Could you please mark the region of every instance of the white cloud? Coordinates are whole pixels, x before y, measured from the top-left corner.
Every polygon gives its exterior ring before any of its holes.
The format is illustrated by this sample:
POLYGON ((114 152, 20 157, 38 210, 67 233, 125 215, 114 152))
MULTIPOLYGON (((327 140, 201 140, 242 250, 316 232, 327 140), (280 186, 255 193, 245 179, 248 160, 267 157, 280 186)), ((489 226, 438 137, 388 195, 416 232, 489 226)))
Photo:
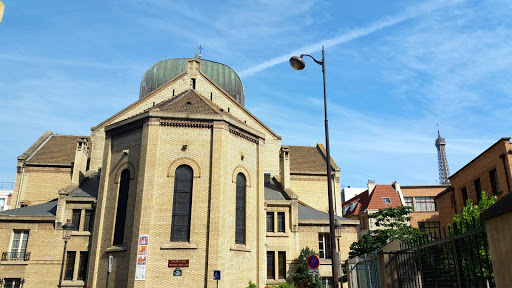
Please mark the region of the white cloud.
POLYGON ((307 45, 281 56, 276 57, 241 71, 239 74, 242 78, 247 77, 289 60, 289 58, 295 55, 307 54, 319 51, 321 46, 328 48, 357 39, 368 35, 383 29, 397 24, 435 10, 443 8, 449 5, 453 5, 461 1, 453 1, 449 2, 443 1, 432 1, 407 10, 405 13, 392 17, 385 18, 372 23, 364 27, 356 28, 330 39, 307 45))

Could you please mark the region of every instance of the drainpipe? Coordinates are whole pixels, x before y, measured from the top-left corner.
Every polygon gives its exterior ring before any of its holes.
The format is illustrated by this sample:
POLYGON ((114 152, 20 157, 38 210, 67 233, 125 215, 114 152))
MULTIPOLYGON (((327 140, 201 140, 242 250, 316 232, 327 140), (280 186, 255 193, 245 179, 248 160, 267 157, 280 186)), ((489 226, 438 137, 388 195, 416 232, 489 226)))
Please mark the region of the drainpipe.
POLYGON ((507 172, 506 159, 507 158, 505 153, 504 153, 499 156, 502 159, 503 165, 505 172, 506 179, 508 192, 512 191, 511 190, 510 186, 509 173, 507 172))
POLYGON ((14 209, 18 208, 19 203, 20 199, 21 191, 24 177, 24 173, 26 165, 24 162, 22 166, 22 171, 19 185, 18 189, 18 193, 15 206, 14 209))

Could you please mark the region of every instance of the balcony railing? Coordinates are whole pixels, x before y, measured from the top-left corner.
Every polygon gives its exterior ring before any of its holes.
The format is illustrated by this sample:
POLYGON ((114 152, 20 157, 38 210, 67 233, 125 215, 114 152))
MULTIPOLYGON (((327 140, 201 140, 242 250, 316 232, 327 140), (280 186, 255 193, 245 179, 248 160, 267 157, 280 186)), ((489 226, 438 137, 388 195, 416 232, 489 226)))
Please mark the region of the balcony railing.
POLYGON ((8 190, 12 191, 14 186, 14 182, 0 182, 0 190, 8 190))
POLYGON ((26 261, 30 260, 30 252, 3 252, 2 254, 1 261, 20 260, 26 261))

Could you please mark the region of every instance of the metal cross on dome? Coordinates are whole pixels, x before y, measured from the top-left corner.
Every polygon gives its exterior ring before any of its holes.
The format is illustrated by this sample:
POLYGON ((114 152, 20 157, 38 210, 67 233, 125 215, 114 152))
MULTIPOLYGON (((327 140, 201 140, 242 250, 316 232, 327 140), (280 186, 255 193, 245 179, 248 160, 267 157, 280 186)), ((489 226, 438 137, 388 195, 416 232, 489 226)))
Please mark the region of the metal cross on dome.
POLYGON ((198 46, 199 52, 199 59, 201 59, 201 51, 205 48, 202 47, 200 41, 199 43, 199 48, 198 46))

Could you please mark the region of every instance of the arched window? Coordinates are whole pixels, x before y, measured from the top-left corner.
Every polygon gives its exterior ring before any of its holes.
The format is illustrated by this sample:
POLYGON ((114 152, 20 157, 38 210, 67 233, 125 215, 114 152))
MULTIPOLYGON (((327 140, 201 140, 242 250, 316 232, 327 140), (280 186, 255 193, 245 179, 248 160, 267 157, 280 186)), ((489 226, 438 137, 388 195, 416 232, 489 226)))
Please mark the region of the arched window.
POLYGON ((236 180, 236 217, 235 240, 235 244, 245 244, 246 236, 246 178, 243 173, 238 173, 236 180))
POLYGON ((123 245, 126 217, 126 212, 128 200, 128 196, 130 176, 130 172, 128 169, 124 169, 121 174, 120 180, 118 200, 117 203, 117 208, 114 235, 113 245, 123 245))
POLYGON ((178 241, 189 242, 190 236, 191 209, 192 199, 193 169, 187 165, 181 165, 176 169, 175 176, 172 219, 171 236, 171 241, 178 241))

